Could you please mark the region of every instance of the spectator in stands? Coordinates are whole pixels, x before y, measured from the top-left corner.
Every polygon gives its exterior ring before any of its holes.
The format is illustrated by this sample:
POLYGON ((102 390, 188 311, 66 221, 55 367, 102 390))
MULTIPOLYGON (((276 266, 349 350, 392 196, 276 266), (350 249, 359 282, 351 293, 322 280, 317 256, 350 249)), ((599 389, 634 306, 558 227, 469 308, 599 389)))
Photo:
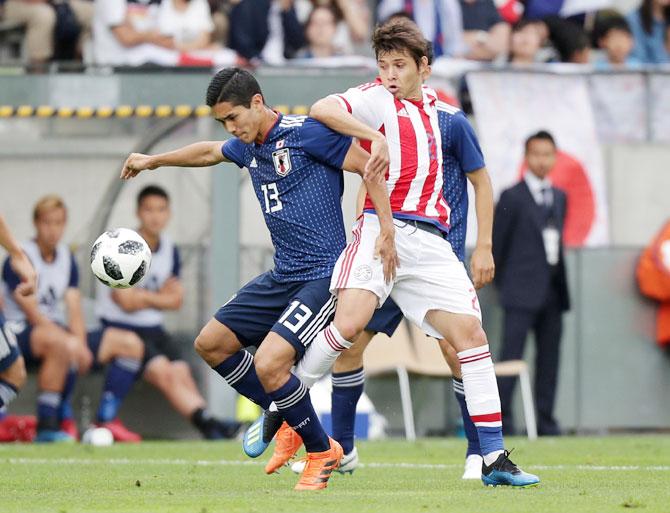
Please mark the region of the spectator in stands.
POLYGON ((214 24, 207 0, 162 0, 158 14, 157 26, 161 34, 172 39, 172 48, 181 52, 185 52, 209 48, 212 44, 212 36, 214 29, 214 24))
POLYGON ((632 55, 639 61, 646 64, 661 64, 670 62, 670 53, 667 48, 667 33, 670 22, 670 0, 643 0, 641 5, 638 9, 631 12, 627 17, 635 42, 632 55))
MULTIPOLYGON (((37 441, 47 442, 70 441, 76 438, 78 434, 70 401, 75 386, 77 373, 86 373, 93 362, 93 356, 88 347, 78 284, 78 269, 72 253, 61 241, 65 229, 67 214, 65 205, 61 198, 52 195, 43 198, 35 204, 33 216, 36 232, 36 238, 26 242, 22 246, 38 273, 38 286, 34 295, 22 296, 19 292, 19 278, 7 260, 3 266, 2 277, 7 325, 15 334, 22 354, 27 363, 39 364, 37 408, 37 441)), ((117 348, 126 345, 126 335, 115 330, 106 334, 100 345, 111 358, 115 358, 117 348)))
POLYGON ((381 0, 378 7, 377 11, 380 22, 385 21, 392 16, 401 12, 406 14, 416 22, 424 35, 433 44, 435 59, 444 56, 462 56, 466 51, 463 36, 463 17, 459 0, 439 0, 428 2, 420 0, 381 0))
POLYGON ((228 16, 233 3, 237 3, 237 0, 208 0, 211 14, 214 25, 213 41, 224 46, 228 46, 229 30, 229 21, 228 16))
POLYGON ((332 9, 335 14, 336 30, 334 37, 334 45, 343 55, 360 54, 368 54, 370 50, 369 40, 371 21, 370 12, 366 0, 296 0, 296 12, 299 20, 306 26, 311 12, 320 6, 332 9))
MULTIPOLYGON (((504 327, 500 361, 522 359, 528 332, 532 329, 536 343, 535 397, 538 414, 538 434, 543 435, 559 435, 559 427, 553 415, 558 372, 563 312, 570 307, 563 253, 562 233, 566 214, 566 194, 554 187, 547 177, 555 164, 557 149, 553 138, 547 131, 540 131, 527 138, 525 152, 528 169, 520 183, 502 192, 495 211, 493 233, 493 252, 496 269, 495 281, 504 311, 504 327)), ((511 378, 500 378, 499 385, 504 428, 512 434, 514 429, 511 408, 515 381, 511 378)))
POLYGON ((246 60, 253 62, 263 61, 269 64, 280 64, 288 58, 292 58, 300 48, 305 47, 305 40, 303 28, 297 18, 294 4, 294 0, 242 0, 232 8, 230 15, 230 47, 246 60))
POLYGON ((177 248, 163 232, 170 218, 169 197, 165 190, 157 186, 150 185, 141 190, 137 199, 137 213, 140 223, 138 231, 148 243, 153 253, 150 270, 139 285, 129 289, 119 290, 99 284, 96 299, 96 311, 105 328, 114 328, 137 335, 144 344, 143 368, 140 372, 140 363, 137 359, 124 366, 117 375, 122 385, 115 388, 106 386, 98 411, 97 422, 111 428, 118 441, 140 441, 140 437, 115 420, 121 403, 137 377, 141 376, 160 391, 177 411, 186 418, 208 439, 229 438, 235 436, 240 427, 239 423, 222 421, 209 414, 204 399, 198 390, 189 366, 181 357, 181 353, 163 327, 164 311, 177 311, 183 302, 183 288, 180 278, 181 259, 177 248))
POLYGON ((467 48, 465 54, 468 59, 483 61, 492 61, 508 53, 511 29, 508 23, 503 20, 497 10, 493 0, 459 0, 462 12, 463 20, 464 40, 467 48))
POLYGON ((513 27, 510 46, 509 63, 514 66, 524 67, 533 65, 539 61, 539 54, 542 43, 542 36, 537 22, 526 20, 522 20, 513 27))
MULTIPOLYGON (((58 44, 58 39, 55 35, 54 30, 57 25, 56 11, 49 0, 7 0, 4 4, 4 20, 26 25, 26 47, 29 63, 34 67, 40 67, 50 60, 54 55, 54 43, 58 44)), ((65 8, 69 7, 74 14, 75 18, 73 22, 78 23, 84 32, 89 32, 93 16, 93 10, 91 2, 86 0, 64 0, 58 3, 68 4, 65 8)))
POLYGON ((296 57, 303 58, 327 58, 341 55, 342 52, 336 47, 335 38, 337 27, 336 15, 334 11, 331 7, 317 7, 313 9, 308 18, 305 27, 305 34, 308 46, 298 53, 296 57))
POLYGON ((602 49, 605 54, 595 62, 596 69, 613 69, 639 66, 639 62, 631 54, 634 43, 632 33, 626 19, 621 16, 616 15, 612 15, 604 18, 597 23, 594 31, 598 47, 602 49))
POLYGON ((667 221, 643 252, 638 262, 636 272, 637 282, 642 293, 651 299, 658 302, 656 340, 660 347, 670 348, 670 221, 667 221))
POLYGON ((544 19, 543 22, 547 26, 549 39, 559 55, 560 61, 564 63, 581 64, 590 64, 591 47, 589 39, 586 33, 582 27, 571 21, 563 19, 557 16, 552 16, 544 19))
POLYGON ((172 65, 176 64, 178 59, 173 49, 174 45, 172 37, 161 34, 158 29, 158 13, 160 0, 95 0, 95 6, 93 26, 93 41, 94 59, 97 64, 114 65, 138 65, 150 62, 158 64, 172 65))

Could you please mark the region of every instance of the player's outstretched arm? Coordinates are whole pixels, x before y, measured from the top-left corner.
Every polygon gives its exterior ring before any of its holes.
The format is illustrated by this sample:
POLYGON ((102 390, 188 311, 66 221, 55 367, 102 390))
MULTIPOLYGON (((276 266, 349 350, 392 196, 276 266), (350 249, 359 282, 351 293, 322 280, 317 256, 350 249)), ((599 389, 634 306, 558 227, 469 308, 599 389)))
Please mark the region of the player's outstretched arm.
POLYGON ((395 277, 399 262, 395 247, 395 232, 388 193, 385 180, 380 180, 375 177, 366 179, 364 172, 365 165, 369 157, 368 153, 356 144, 352 144, 344 160, 343 168, 357 173, 363 176, 363 182, 372 202, 380 224, 380 232, 376 244, 376 252, 382 259, 384 266, 384 273, 386 281, 392 281, 395 277))
POLYGON ((475 209, 478 229, 476 246, 471 257, 470 267, 475 288, 479 289, 492 281, 495 273, 495 267, 492 250, 493 205, 493 191, 487 168, 482 168, 467 174, 468 178, 473 186, 475 194, 475 209))
POLYGON ((146 155, 138 153, 131 153, 124 164, 121 174, 121 178, 126 180, 134 177, 144 170, 151 170, 166 166, 185 167, 206 167, 218 164, 228 160, 222 155, 221 148, 224 142, 218 141, 206 141, 202 142, 194 143, 173 151, 155 155, 146 155))
POLYGON ((21 283, 17 286, 16 291, 20 296, 25 296, 33 293, 36 287, 37 275, 35 270, 30 261, 19 245, 2 216, 0 216, 0 245, 6 249, 9 254, 10 260, 10 264, 15 273, 19 276, 21 283))
POLYGON ((388 148, 385 137, 379 132, 358 120, 352 115, 344 110, 334 98, 326 97, 316 102, 310 109, 310 116, 337 132, 354 137, 360 140, 367 140, 371 141, 370 157, 364 168, 364 178, 368 179, 384 177, 390 161, 388 148))

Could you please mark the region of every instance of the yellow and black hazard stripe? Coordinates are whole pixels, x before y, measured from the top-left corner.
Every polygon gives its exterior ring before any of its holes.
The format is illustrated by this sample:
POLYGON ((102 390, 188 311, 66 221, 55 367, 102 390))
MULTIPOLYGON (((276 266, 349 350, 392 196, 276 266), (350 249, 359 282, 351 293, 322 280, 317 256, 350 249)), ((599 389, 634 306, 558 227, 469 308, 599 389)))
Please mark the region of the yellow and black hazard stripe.
MULTIPOLYGON (((179 105, 139 105, 133 106, 129 105, 89 107, 85 106, 75 107, 42 105, 38 106, 26 105, 15 106, 5 105, 0 105, 0 118, 39 118, 43 119, 50 118, 72 119, 143 118, 155 117, 159 118, 178 117, 182 118, 193 117, 208 117, 212 110, 206 105, 199 105, 195 106, 184 104, 179 105)), ((306 115, 309 111, 309 106, 305 105, 290 106, 286 105, 275 105, 274 109, 284 114, 295 114, 306 115)))

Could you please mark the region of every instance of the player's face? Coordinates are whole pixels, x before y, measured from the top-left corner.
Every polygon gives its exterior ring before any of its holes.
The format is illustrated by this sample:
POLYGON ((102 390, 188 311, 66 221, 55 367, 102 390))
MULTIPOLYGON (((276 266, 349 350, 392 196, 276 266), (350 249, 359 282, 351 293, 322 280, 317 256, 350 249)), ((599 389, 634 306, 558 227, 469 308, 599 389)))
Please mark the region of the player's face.
POLYGON ((422 98, 421 87, 423 77, 429 73, 428 66, 428 62, 426 56, 422 57, 419 66, 407 52, 391 51, 392 52, 383 53, 378 56, 378 65, 379 75, 383 85, 387 90, 393 94, 396 99, 409 99, 418 100, 422 98))
POLYGON ((252 99, 249 108, 239 105, 234 105, 229 102, 222 102, 215 105, 212 110, 216 120, 221 122, 229 133, 243 142, 248 144, 257 139, 259 134, 262 120, 263 108, 263 101, 261 95, 255 95, 252 99))
POLYGON ((137 210, 137 215, 140 221, 140 229, 154 236, 158 236, 168 223, 170 216, 169 202, 161 196, 147 196, 142 201, 137 210))
POLYGON ((64 209, 60 208, 55 208, 41 213, 38 219, 35 220, 36 236, 38 244, 51 249, 55 248, 63 236, 66 224, 66 213, 64 209))
POLYGON ((553 168, 556 161, 556 148, 550 141, 542 139, 535 139, 529 142, 526 158, 529 170, 534 174, 540 178, 546 177, 553 168))

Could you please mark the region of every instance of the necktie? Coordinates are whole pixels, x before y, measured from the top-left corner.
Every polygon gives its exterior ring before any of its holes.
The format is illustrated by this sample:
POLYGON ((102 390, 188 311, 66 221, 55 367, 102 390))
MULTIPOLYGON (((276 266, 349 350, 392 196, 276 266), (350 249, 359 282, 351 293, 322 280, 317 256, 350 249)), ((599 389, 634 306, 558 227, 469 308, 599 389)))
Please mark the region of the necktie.
POLYGON ((541 188, 542 198, 542 206, 546 221, 550 220, 553 214, 552 204, 551 189, 545 186, 541 188))

